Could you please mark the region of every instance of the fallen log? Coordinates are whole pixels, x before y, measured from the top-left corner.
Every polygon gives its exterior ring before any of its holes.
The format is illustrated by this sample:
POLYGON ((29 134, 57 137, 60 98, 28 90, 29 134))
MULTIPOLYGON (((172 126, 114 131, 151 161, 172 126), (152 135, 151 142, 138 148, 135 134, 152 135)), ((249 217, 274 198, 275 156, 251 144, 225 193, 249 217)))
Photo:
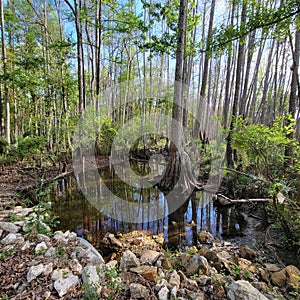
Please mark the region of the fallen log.
POLYGON ((262 203, 268 202, 272 203, 272 199, 268 198, 260 198, 242 199, 231 199, 221 194, 217 194, 213 199, 214 205, 219 206, 227 206, 242 203, 251 203, 264 202, 262 203))
POLYGON ((42 179, 33 184, 28 185, 24 187, 24 186, 20 188, 16 188, 16 192, 21 194, 24 196, 25 196, 32 191, 36 189, 40 186, 44 186, 52 182, 63 178, 69 176, 73 174, 73 170, 72 170, 60 174, 56 176, 47 178, 46 179, 42 179))

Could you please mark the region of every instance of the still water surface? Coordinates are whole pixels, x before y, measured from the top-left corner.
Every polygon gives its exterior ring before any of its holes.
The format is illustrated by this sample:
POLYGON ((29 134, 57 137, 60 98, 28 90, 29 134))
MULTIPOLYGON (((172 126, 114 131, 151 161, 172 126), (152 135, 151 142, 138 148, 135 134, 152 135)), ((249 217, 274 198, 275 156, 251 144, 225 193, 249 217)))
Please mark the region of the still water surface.
MULTIPOLYGON (((212 201, 213 195, 205 192, 195 192, 191 196, 184 204, 173 213, 169 215, 167 202, 165 199, 164 194, 155 187, 144 188, 134 185, 132 186, 119 179, 111 168, 107 167, 100 170, 99 173, 106 185, 115 195, 127 201, 134 201, 138 203, 150 202, 159 199, 159 216, 163 210, 163 217, 156 221, 148 222, 143 222, 143 216, 145 220, 149 219, 141 213, 141 222, 137 224, 120 221, 105 215, 95 208, 84 196, 79 187, 77 181, 81 179, 70 176, 59 181, 57 186, 53 190, 51 195, 53 212, 60 217, 60 222, 59 229, 64 230, 69 230, 77 232, 79 236, 85 237, 97 246, 106 233, 128 232, 134 230, 139 230, 144 231, 150 234, 163 234, 166 245, 183 248, 198 244, 197 233, 204 229, 208 231, 217 237, 223 237, 242 235, 242 224, 238 222, 236 216, 234 208, 218 208, 214 207, 212 201)), ((137 163, 132 166, 137 174, 142 174, 148 168, 147 163, 137 163)), ((122 213, 126 213, 126 208, 122 213)))

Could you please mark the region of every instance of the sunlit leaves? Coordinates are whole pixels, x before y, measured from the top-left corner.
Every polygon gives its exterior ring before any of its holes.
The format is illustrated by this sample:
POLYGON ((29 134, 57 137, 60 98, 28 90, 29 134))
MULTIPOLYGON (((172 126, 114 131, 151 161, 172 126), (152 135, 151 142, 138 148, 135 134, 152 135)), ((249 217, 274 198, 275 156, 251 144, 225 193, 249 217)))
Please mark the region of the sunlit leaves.
MULTIPOLYGON (((288 1, 284 1, 279 5, 276 6, 274 3, 265 3, 258 1, 246 1, 247 7, 246 14, 247 18, 246 22, 237 22, 233 25, 229 25, 227 26, 223 24, 214 29, 214 33, 211 42, 206 49, 201 49, 201 51, 211 51, 220 54, 231 46, 232 41, 238 40, 242 43, 246 36, 256 29, 260 29, 264 35, 274 37, 278 39, 281 39, 289 33, 290 27, 295 21, 296 14, 299 13, 299 5, 297 0, 290 0, 288 1)), ((242 1, 235 1, 235 5, 241 4, 242 1)))
POLYGON ((234 146, 238 153, 242 159, 242 163, 244 167, 250 167, 253 171, 262 173, 270 168, 274 168, 274 175, 281 169, 286 159, 285 154, 285 149, 287 145, 294 145, 295 149, 300 147, 296 140, 288 138, 287 136, 294 131, 295 121, 291 116, 276 118, 272 126, 269 126, 261 124, 251 124, 249 120, 242 119, 241 117, 236 118, 233 133, 234 146))

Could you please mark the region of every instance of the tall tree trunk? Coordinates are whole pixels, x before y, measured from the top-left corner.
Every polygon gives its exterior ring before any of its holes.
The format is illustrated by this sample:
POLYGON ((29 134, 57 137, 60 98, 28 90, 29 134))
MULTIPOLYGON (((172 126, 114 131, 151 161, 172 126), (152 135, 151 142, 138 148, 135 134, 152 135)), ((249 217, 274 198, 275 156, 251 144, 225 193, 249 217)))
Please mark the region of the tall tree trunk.
POLYGON ((99 4, 97 0, 96 5, 96 52, 96 95, 98 96, 100 92, 100 77, 101 71, 100 67, 101 55, 102 33, 102 0, 99 0, 99 4))
POLYGON ((250 33, 248 44, 248 54, 246 68, 244 82, 242 95, 240 103, 239 110, 240 114, 245 116, 245 111, 247 100, 248 87, 249 79, 251 68, 251 64, 253 56, 254 50, 255 37, 256 31, 252 31, 254 32, 250 33))
MULTIPOLYGON (((238 53, 236 70, 235 89, 233 102, 232 113, 232 117, 229 130, 229 133, 227 138, 226 157, 228 167, 233 168, 234 166, 234 153, 232 143, 232 132, 234 128, 234 125, 235 119, 238 113, 238 105, 240 98, 240 94, 241 78, 243 69, 244 61, 244 47, 245 49, 244 43, 241 41, 239 42, 238 53)), ((246 4, 244 3, 242 7, 241 18, 241 24, 243 24, 246 20, 246 4)))
MULTIPOLYGON (((230 87, 231 79, 230 81, 232 70, 232 44, 231 44, 229 49, 228 54, 226 66, 226 74, 225 93, 224 104, 222 116, 222 124, 226 129, 227 127, 228 122, 228 118, 230 103, 230 87)), ((231 13, 230 23, 232 27, 234 24, 234 5, 233 5, 231 13)))
POLYGON ((85 85, 85 77, 84 64, 84 60, 83 41, 82 26, 80 18, 80 12, 81 8, 80 6, 81 0, 74 0, 74 8, 69 1, 70 0, 64 0, 71 10, 73 14, 75 19, 75 23, 77 38, 77 74, 79 98, 79 110, 80 114, 82 113, 85 108, 86 104, 85 85))
MULTIPOLYGON (((201 115, 201 111, 204 107, 203 104, 205 100, 207 85, 208 76, 209 64, 210 57, 209 53, 205 53, 204 65, 200 92, 198 101, 197 112, 197 116, 194 125, 194 137, 199 138, 200 136, 200 125, 198 120, 199 120, 201 115)), ((211 8, 209 22, 208 34, 207 39, 206 48, 208 48, 211 41, 213 25, 214 16, 215 8, 215 0, 212 0, 211 4, 211 8)))
POLYGON ((7 143, 9 144, 11 143, 10 132, 10 105, 8 93, 7 76, 7 66, 6 47, 5 34, 4 9, 3 4, 4 6, 3 0, 0 0, 0 11, 1 17, 0 15, 1 21, 1 32, 2 52, 3 73, 4 77, 3 83, 4 87, 4 101, 6 105, 6 135, 7 143))
MULTIPOLYGON (((289 106, 288 110, 290 115, 294 118, 296 117, 296 107, 297 103, 299 108, 299 76, 298 71, 299 67, 300 49, 300 29, 297 29, 295 33, 295 45, 293 48, 292 37, 291 40, 291 45, 293 56, 292 76, 290 93, 289 102, 289 106)), ((285 150, 285 154, 287 158, 286 165, 291 165, 293 161, 293 147, 292 145, 288 145, 285 150)), ((290 132, 287 136, 289 138, 293 138, 294 136, 294 132, 290 132)), ((298 20, 300 20, 300 16, 299 15, 298 20)), ((289 120, 286 122, 290 122, 289 120)))
POLYGON ((179 128, 177 127, 181 124, 182 114, 182 87, 184 78, 183 77, 184 57, 186 41, 186 22, 187 14, 188 0, 180 0, 180 5, 178 23, 178 30, 177 45, 176 56, 175 79, 174 91, 173 102, 172 119, 171 132, 172 142, 170 146, 170 152, 171 156, 175 156, 177 151, 176 145, 180 144, 179 128))

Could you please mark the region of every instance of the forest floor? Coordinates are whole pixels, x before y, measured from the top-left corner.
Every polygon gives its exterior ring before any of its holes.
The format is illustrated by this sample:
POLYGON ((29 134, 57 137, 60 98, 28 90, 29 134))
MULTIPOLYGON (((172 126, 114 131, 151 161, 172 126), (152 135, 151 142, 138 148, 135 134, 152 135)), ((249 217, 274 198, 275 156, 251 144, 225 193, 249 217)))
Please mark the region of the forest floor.
MULTIPOLYGON (((41 187, 42 181, 47 182, 61 178, 73 172, 73 168, 72 164, 68 164, 64 172, 61 172, 59 164, 43 168, 35 166, 31 166, 26 163, 18 163, 18 164, 3 166, 0 169, 0 211, 7 211, 18 205, 22 205, 22 199, 33 195, 29 194, 41 187)), ((270 261, 276 262, 282 266, 292 264, 299 266, 300 264, 297 260, 294 253, 288 251, 285 246, 285 240, 283 234, 274 228, 270 228, 257 230, 260 222, 264 217, 260 215, 260 211, 252 207, 250 212, 248 205, 242 205, 241 209, 246 217, 248 225, 245 229, 243 236, 239 236, 230 239, 231 242, 238 245, 246 244, 251 245, 255 245, 256 250, 260 249, 261 253, 268 257, 270 261), (280 260, 283 256, 284 261, 280 260)), ((109 162, 107 157, 97 157, 97 163, 98 167, 103 167, 107 166, 109 162)), ((228 236, 224 239, 228 240, 228 236)))
MULTIPOLYGON (((142 231, 134 231, 129 233, 116 235, 109 233, 103 239, 113 254, 108 258, 104 258, 85 240, 76 237, 76 233, 64 232, 56 232, 50 237, 32 231, 28 234, 23 230, 29 220, 22 218, 18 221, 11 222, 9 218, 0 219, 1 236, 0 243, 3 247, 0 252, 0 299, 113 299, 118 300, 133 299, 149 299, 153 300, 172 299, 198 300, 253 299, 270 300, 298 299, 299 294, 297 289, 299 270, 293 266, 286 267, 266 257, 264 252, 259 249, 216 239, 207 231, 200 231, 199 236, 200 245, 191 247, 187 251, 173 252, 163 249, 163 235, 149 235, 142 231)), ((22 210, 15 210, 15 218, 25 215, 22 210)))

